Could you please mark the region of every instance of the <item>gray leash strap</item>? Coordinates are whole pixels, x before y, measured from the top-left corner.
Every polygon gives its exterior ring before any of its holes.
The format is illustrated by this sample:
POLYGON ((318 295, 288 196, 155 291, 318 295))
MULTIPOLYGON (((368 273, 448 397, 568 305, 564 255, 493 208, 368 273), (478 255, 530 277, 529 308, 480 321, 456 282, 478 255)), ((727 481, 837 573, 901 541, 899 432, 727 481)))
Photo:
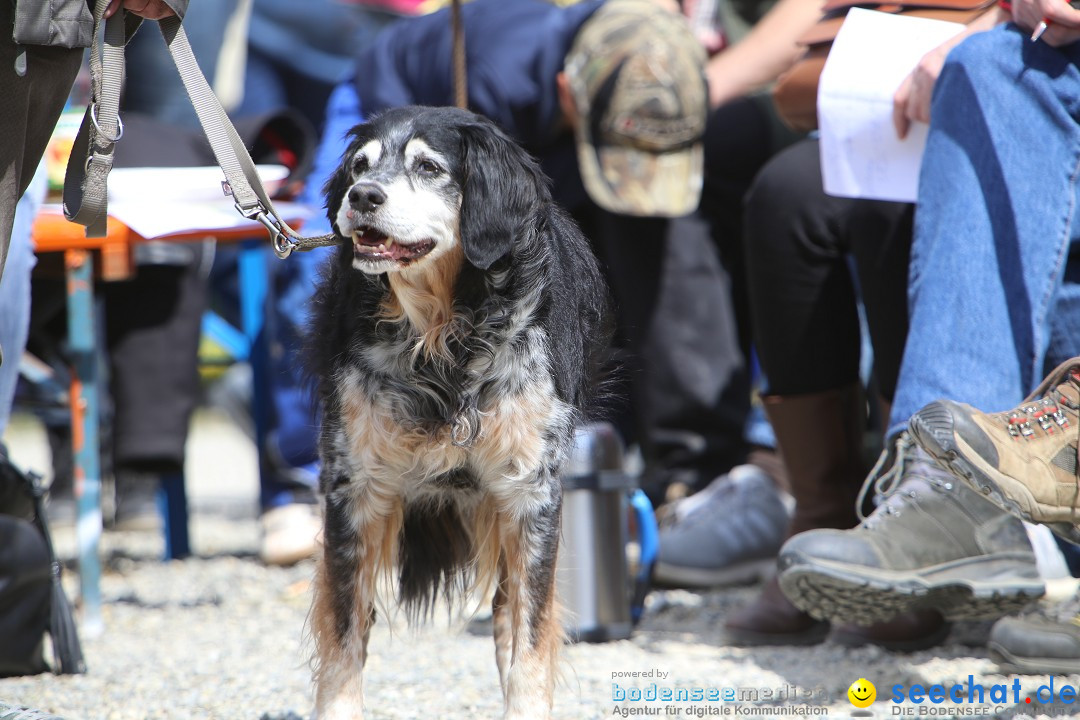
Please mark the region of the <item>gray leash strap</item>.
MULTIPOLYGON (((287 258, 293 251, 340 244, 340 239, 333 233, 306 238, 291 228, 277 212, 265 189, 248 152, 224 109, 199 69, 179 17, 169 17, 158 21, 159 27, 217 161, 226 177, 225 191, 233 196, 235 209, 244 217, 261 223, 268 231, 275 254, 280 258, 287 258)), ((89 173, 99 167, 98 154, 80 151, 78 138, 71 158, 88 156, 86 181, 72 174, 73 162, 69 160, 68 179, 65 183, 65 213, 71 220, 87 225, 87 236, 97 229, 104 235, 106 212, 106 176, 111 167, 112 147, 122 133, 117 115, 120 85, 123 77, 123 23, 118 13, 106 22, 104 62, 98 73, 103 79, 101 91, 104 96, 115 92, 116 104, 108 115, 114 120, 110 126, 102 121, 102 114, 108 112, 103 98, 98 102, 98 84, 92 86, 94 94, 79 136, 87 135, 87 149, 103 145, 102 155, 107 155, 108 165, 91 177, 89 173), (74 212, 69 213, 68 186, 73 186, 73 197, 81 189, 82 197, 74 212), (119 32, 118 52, 109 53, 110 42, 115 42, 115 32, 119 32), (91 212, 96 223, 93 227, 81 219, 91 212), (87 208, 85 213, 77 212, 81 208, 87 208), (99 107, 96 115, 90 111, 99 107)), ((108 0, 98 0, 94 16, 99 25, 108 0)), ((95 75, 95 54, 91 52, 91 75, 95 75)))

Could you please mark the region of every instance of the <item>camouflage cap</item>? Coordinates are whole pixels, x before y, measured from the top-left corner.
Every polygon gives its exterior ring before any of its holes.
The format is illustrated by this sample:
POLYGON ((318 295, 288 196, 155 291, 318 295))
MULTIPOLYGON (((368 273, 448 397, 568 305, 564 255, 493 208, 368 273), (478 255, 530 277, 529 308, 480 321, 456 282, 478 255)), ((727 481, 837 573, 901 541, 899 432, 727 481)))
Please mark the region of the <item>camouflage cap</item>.
POLYGON ((696 209, 701 193, 703 157, 702 143, 707 109, 707 94, 704 73, 705 54, 682 16, 667 11, 652 0, 609 0, 581 27, 566 58, 565 69, 580 119, 575 130, 580 170, 588 195, 602 207, 612 212, 641 216, 679 216, 696 209))

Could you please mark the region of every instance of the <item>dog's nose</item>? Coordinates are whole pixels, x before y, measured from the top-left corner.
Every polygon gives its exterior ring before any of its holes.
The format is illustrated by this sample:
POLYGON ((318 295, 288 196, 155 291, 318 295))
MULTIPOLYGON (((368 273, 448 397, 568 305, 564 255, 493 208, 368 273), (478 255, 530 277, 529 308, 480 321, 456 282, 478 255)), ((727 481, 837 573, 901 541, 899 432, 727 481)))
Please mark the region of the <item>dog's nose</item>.
POLYGON ((387 197, 385 193, 378 184, 367 182, 369 183, 358 183, 351 188, 348 194, 348 198, 351 205, 358 210, 364 212, 369 212, 375 209, 386 201, 387 197))

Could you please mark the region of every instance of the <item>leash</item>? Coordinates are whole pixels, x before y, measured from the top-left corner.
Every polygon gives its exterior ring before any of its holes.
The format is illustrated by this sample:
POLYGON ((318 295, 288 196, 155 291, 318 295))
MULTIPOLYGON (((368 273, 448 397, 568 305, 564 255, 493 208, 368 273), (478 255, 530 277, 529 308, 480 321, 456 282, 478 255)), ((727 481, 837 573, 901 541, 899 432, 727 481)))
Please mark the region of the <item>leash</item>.
MULTIPOLYGON (((118 12, 105 21, 104 14, 109 0, 96 0, 94 13, 95 31, 90 57, 91 97, 68 162, 63 198, 65 216, 70 221, 85 225, 87 237, 104 237, 107 230, 107 176, 112 167, 115 144, 124 134, 119 115, 119 100, 124 71, 124 46, 127 35, 126 13, 118 12)), ((266 191, 249 154, 223 107, 198 67, 179 16, 158 20, 158 25, 217 161, 226 177, 222 190, 234 198, 234 206, 243 217, 260 223, 268 231, 275 254, 284 260, 293 252, 340 244, 335 233, 309 237, 302 236, 290 227, 276 210, 266 191)))
POLYGON ((451 14, 452 34, 452 52, 453 84, 455 104, 458 108, 467 109, 467 96, 466 52, 463 25, 461 17, 461 0, 452 0, 451 14))

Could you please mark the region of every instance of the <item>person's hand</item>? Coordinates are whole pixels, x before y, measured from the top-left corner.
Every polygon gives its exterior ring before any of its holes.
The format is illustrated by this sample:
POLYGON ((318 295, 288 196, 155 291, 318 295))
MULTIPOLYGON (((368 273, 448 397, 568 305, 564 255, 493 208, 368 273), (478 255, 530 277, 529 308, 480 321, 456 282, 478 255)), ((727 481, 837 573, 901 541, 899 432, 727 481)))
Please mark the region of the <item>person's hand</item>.
MULTIPOLYGON (((906 137, 913 121, 929 123, 932 92, 944 65, 948 53, 965 39, 976 33, 988 30, 1000 23, 1007 21, 1009 17, 1003 10, 995 6, 970 22, 962 32, 946 41, 922 57, 915 69, 908 75, 894 94, 893 103, 893 121, 898 137, 902 139, 906 137)), ((1055 0, 1066 4, 1068 0, 1055 0)), ((1037 0, 1023 0, 1031 3, 1037 0)))
POLYGON ((175 15, 174 11, 162 0, 111 0, 105 12, 105 17, 109 18, 122 8, 148 19, 155 20, 175 15))
POLYGON ((1028 30, 1033 30, 1044 20, 1048 21, 1048 27, 1040 37, 1040 41, 1052 46, 1057 47, 1080 40, 1080 10, 1072 8, 1066 0, 1012 0, 1012 18, 1017 25, 1028 30))
POLYGON ((931 101, 933 88, 942 69, 948 53, 956 43, 949 41, 924 55, 915 68, 904 80, 894 94, 893 103, 893 122, 899 139, 905 138, 913 121, 929 123, 931 101))

